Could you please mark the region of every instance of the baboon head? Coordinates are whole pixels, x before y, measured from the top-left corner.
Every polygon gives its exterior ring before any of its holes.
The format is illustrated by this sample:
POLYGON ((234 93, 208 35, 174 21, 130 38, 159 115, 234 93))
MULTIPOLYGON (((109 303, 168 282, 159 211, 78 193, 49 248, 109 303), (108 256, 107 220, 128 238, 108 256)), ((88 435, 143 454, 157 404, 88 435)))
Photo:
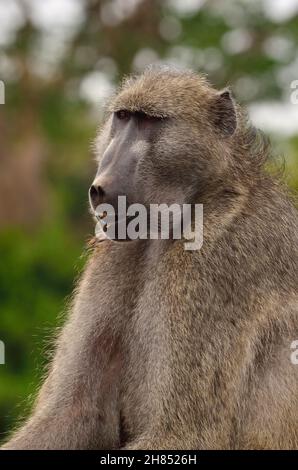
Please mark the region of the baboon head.
POLYGON ((153 203, 180 204, 192 202, 195 197, 213 183, 224 178, 228 171, 232 144, 237 125, 237 114, 233 100, 228 89, 220 92, 212 88, 204 77, 189 71, 185 72, 164 68, 150 68, 143 75, 125 80, 118 93, 112 100, 108 109, 108 117, 104 127, 96 142, 96 146, 99 163, 97 175, 90 189, 91 204, 95 207, 102 203, 117 204, 117 196, 125 195, 129 204, 136 203, 146 204, 153 203))

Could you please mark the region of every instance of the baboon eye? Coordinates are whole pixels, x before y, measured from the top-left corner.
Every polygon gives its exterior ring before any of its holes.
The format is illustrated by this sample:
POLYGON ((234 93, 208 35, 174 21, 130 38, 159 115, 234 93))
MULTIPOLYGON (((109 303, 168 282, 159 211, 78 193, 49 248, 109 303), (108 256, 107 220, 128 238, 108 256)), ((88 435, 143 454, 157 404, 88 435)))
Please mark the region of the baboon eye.
POLYGON ((152 121, 157 120, 157 118, 151 115, 149 115, 143 112, 136 112, 136 116, 139 121, 152 121))
POLYGON ((121 120, 125 120, 123 121, 127 120, 126 121, 130 119, 131 115, 131 113, 129 111, 125 110, 120 110, 115 113, 118 119, 121 120))
POLYGON ((142 112, 136 112, 135 115, 136 118, 139 124, 139 125, 149 127, 147 126, 153 125, 158 122, 162 120, 162 118, 158 116, 150 115, 146 113, 142 112))

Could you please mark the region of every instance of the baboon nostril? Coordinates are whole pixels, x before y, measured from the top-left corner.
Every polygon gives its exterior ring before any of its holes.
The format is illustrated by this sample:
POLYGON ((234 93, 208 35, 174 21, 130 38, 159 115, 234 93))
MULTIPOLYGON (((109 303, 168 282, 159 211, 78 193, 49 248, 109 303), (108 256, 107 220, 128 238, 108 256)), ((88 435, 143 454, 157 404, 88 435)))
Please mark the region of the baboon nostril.
POLYGON ((97 206, 103 202, 104 194, 105 194, 102 188, 99 186, 92 185, 89 190, 89 194, 91 203, 94 209, 96 209, 97 206))

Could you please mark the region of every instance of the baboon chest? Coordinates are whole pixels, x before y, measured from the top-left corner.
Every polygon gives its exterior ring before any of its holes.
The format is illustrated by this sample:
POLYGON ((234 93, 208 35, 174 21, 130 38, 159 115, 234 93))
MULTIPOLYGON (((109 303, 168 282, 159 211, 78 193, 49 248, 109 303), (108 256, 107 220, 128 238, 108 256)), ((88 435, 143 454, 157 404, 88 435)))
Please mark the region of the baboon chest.
POLYGON ((124 332, 124 365, 121 378, 121 406, 124 430, 128 435, 141 427, 147 428, 152 423, 162 421, 164 410, 178 393, 181 397, 180 403, 186 400, 197 408, 198 378, 201 374, 200 370, 200 326, 202 322, 202 311, 199 300, 201 287, 196 270, 196 266, 191 266, 186 258, 182 263, 161 255, 157 257, 152 256, 143 267, 142 276, 133 310, 124 332))

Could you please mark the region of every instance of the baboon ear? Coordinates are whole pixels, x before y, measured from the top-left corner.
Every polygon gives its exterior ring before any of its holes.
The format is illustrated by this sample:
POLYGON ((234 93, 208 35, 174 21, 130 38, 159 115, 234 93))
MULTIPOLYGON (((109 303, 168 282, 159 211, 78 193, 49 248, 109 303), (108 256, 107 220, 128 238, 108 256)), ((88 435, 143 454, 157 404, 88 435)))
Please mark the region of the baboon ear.
POLYGON ((230 90, 225 89, 216 96, 213 100, 210 111, 211 111, 211 119, 215 127, 224 137, 228 137, 232 135, 235 131, 237 126, 237 117, 236 113, 235 104, 230 90))

